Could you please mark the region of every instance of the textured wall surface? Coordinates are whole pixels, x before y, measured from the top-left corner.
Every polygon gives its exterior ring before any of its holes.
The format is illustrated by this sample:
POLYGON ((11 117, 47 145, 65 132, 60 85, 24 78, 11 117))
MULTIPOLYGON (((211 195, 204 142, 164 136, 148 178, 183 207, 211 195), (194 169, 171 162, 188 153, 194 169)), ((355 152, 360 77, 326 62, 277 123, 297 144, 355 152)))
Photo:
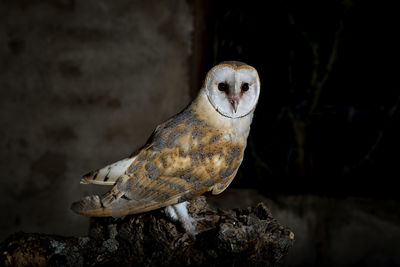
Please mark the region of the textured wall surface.
POLYGON ((17 1, 0 2, 0 182, 1 198, 0 239, 17 230, 63 234, 85 234, 88 222, 87 218, 76 215, 69 209, 71 202, 97 188, 80 185, 79 180, 82 174, 127 156, 145 142, 156 125, 182 109, 189 101, 189 79, 193 17, 192 7, 185 1, 137 1, 125 0, 109 1, 101 0, 81 1, 67 0, 17 1))

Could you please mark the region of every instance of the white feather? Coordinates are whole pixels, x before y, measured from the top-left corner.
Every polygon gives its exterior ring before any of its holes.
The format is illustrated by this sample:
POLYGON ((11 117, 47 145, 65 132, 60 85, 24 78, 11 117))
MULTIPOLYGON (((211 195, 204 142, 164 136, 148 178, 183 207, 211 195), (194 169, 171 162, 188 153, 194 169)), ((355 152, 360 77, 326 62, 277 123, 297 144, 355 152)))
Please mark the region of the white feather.
POLYGON ((129 166, 133 163, 136 158, 136 155, 135 157, 129 158, 124 159, 116 162, 94 172, 89 175, 84 176, 81 181, 82 184, 86 184, 90 183, 92 184, 109 185, 113 185, 118 178, 125 173, 129 166))
POLYGON ((165 211, 169 218, 170 217, 173 221, 177 221, 179 218, 174 209, 173 206, 167 206, 165 209, 165 211))

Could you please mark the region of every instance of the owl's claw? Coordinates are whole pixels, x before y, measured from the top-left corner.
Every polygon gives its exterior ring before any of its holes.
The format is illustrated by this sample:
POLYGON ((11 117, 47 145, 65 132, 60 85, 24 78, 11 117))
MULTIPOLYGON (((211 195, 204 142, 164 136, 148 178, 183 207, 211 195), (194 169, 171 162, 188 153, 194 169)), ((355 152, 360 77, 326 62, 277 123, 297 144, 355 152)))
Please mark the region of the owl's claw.
POLYGON ((183 221, 182 219, 181 223, 183 227, 186 231, 189 234, 193 236, 197 235, 198 234, 197 229, 197 225, 198 219, 192 218, 193 217, 189 217, 187 218, 183 218, 183 221))
POLYGON ((199 219, 191 217, 189 213, 188 214, 187 206, 188 202, 183 202, 181 203, 166 207, 165 210, 166 214, 174 221, 179 221, 187 233, 193 236, 197 235, 196 227, 197 229, 197 223, 199 219))

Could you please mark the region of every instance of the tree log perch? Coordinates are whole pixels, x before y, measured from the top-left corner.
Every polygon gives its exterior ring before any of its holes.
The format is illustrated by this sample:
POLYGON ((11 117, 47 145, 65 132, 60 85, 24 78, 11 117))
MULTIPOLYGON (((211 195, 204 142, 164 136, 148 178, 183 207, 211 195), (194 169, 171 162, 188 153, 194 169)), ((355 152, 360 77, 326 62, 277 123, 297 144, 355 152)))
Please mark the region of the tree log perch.
POLYGON ((204 197, 199 197, 191 202, 188 207, 191 215, 198 220, 196 237, 192 237, 183 230, 179 223, 172 222, 166 215, 163 209, 137 215, 131 215, 122 219, 104 218, 91 218, 89 233, 88 237, 66 237, 42 234, 18 233, 12 235, 0 245, 0 265, 5 266, 160 266, 183 266, 187 265, 202 266, 270 266, 277 265, 294 242, 294 234, 288 229, 281 226, 272 216, 268 208, 262 203, 250 208, 229 210, 225 211, 214 209, 207 204, 204 197))

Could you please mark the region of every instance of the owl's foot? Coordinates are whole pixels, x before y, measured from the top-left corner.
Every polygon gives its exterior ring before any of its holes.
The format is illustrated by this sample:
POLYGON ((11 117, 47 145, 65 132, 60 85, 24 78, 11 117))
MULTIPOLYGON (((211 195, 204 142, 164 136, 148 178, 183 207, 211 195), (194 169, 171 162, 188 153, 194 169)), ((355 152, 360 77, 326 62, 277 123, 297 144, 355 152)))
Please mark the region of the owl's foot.
POLYGON ((196 229, 198 220, 190 216, 188 212, 187 207, 188 201, 169 206, 168 205, 165 209, 166 214, 173 220, 175 221, 179 221, 188 234, 195 236, 197 233, 196 229))

